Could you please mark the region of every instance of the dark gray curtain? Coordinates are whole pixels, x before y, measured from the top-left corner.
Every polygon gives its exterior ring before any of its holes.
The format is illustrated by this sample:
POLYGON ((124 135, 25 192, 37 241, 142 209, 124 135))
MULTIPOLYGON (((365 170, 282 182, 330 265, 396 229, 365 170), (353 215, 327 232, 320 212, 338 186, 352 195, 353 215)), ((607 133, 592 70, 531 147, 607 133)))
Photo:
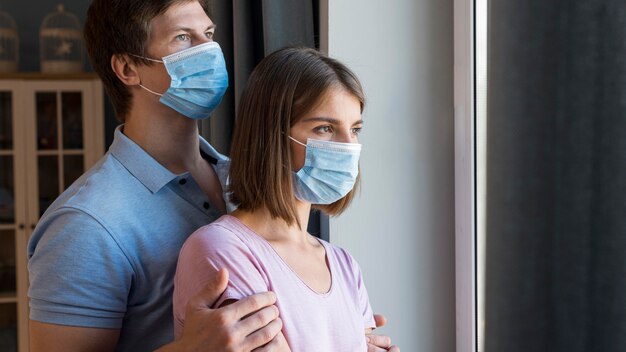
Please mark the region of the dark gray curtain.
MULTIPOLYGON (((233 130, 238 100, 250 73, 259 61, 268 54, 285 46, 292 45, 311 47, 318 47, 319 40, 318 17, 319 0, 292 1, 294 0, 215 0, 212 4, 213 21, 217 24, 216 39, 220 44, 224 53, 229 74, 229 88, 216 112, 209 120, 200 122, 201 134, 211 142, 222 153, 228 154, 233 130)), ((310 217, 308 228, 309 232, 328 240, 328 218, 317 212, 313 212, 310 217)))
POLYGON ((223 153, 228 154, 238 99, 244 87, 250 73, 259 61, 266 55, 280 48, 288 45, 315 46, 315 22, 314 11, 317 7, 317 0, 296 1, 286 0, 214 0, 211 4, 214 21, 217 25, 216 39, 220 44, 224 53, 230 78, 229 88, 215 114, 208 120, 201 123, 202 135, 209 139, 214 146, 223 153))
POLYGON ((486 317, 485 348, 487 352, 515 352, 560 351, 575 352, 626 351, 626 0, 551 1, 525 0, 490 3, 489 60, 486 317))

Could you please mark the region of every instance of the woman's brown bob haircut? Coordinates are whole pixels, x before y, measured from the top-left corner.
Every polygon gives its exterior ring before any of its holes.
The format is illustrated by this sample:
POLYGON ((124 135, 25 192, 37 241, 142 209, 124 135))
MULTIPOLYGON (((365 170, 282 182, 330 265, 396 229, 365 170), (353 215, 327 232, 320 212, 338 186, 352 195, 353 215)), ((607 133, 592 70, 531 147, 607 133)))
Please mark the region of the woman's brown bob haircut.
MULTIPOLYGON (((130 111, 132 100, 132 96, 127 86, 121 82, 111 68, 111 59, 113 55, 122 55, 126 54, 145 55, 145 48, 149 39, 151 21, 156 17, 166 12, 171 6, 196 1, 202 6, 207 16, 211 17, 208 0, 94 0, 89 7, 84 28, 85 43, 91 64, 101 79, 115 111, 117 119, 124 122, 126 116, 130 111)), ((150 65, 154 63, 128 55, 127 59, 132 62, 150 65)))
MULTIPOLYGON (((302 227, 298 220, 295 206, 292 175, 293 168, 289 136, 290 129, 304 115, 320 104, 331 90, 337 88, 344 89, 360 101, 362 113, 365 102, 363 90, 357 76, 343 64, 312 49, 306 48, 286 48, 277 51, 264 58, 253 71, 241 96, 231 148, 230 184, 231 200, 242 210, 253 211, 266 206, 273 218, 282 218, 290 225, 296 223, 302 227)), ((314 207, 331 215, 337 215, 344 211, 352 200, 360 182, 360 175, 353 190, 337 202, 327 205, 315 205, 314 207)))

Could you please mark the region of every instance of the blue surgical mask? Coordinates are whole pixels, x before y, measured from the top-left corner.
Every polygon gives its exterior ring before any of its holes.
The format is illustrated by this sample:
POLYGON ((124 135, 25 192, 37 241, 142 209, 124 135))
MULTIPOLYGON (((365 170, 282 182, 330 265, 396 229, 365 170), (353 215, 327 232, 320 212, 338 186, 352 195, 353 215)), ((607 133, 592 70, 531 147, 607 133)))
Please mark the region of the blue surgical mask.
POLYGON ((133 55, 148 60, 164 64, 171 79, 171 84, 167 91, 162 94, 154 91, 140 84, 141 87, 149 92, 161 97, 159 101, 185 116, 194 119, 200 119, 207 118, 217 107, 225 93, 228 86, 228 77, 223 54, 218 43, 214 42, 207 42, 166 56, 159 60, 133 55))
POLYGON ((290 139, 306 148, 306 156, 304 166, 297 172, 293 172, 295 196, 299 199, 314 204, 331 204, 346 196, 353 188, 358 174, 361 145, 357 143, 345 143, 308 139, 306 145, 289 136, 290 139))

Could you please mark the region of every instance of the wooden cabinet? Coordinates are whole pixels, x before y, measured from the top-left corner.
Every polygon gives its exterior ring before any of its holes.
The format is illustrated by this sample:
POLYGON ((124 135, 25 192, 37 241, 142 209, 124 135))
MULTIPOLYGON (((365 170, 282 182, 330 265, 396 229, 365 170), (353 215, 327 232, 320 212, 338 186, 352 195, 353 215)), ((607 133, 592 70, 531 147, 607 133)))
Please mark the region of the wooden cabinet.
POLYGON ((102 85, 96 75, 88 74, 59 76, 36 74, 17 74, 10 76, 0 76, 0 351, 28 351, 28 280, 26 247, 29 238, 39 218, 60 193, 101 157, 104 152, 103 102, 102 85))

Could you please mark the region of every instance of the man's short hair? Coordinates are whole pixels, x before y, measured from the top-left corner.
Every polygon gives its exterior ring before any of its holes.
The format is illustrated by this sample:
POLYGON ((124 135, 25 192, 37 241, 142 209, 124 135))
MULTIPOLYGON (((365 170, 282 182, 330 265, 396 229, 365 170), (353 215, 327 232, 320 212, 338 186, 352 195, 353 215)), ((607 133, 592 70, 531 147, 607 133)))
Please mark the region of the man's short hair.
MULTIPOLYGON (((145 46, 149 38, 151 20, 166 12, 172 5, 198 1, 210 18, 209 0, 94 0, 88 10, 84 30, 85 43, 91 64, 103 82, 104 87, 111 101, 118 120, 123 122, 130 110, 132 102, 132 96, 127 86, 121 82, 111 68, 111 59, 113 55, 128 54, 145 55, 145 46)), ((143 60, 129 55, 128 59, 135 63, 148 64, 143 60)))

